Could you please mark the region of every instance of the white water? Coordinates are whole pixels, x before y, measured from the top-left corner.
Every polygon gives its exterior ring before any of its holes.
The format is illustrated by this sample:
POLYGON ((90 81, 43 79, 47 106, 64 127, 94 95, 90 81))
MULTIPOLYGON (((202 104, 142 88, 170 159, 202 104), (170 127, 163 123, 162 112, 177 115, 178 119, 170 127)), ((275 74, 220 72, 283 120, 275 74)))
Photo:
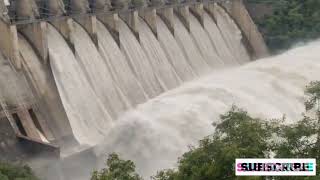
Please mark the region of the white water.
POLYGON ((208 34, 207 33, 203 28, 198 20, 192 15, 191 13, 189 17, 190 23, 190 31, 196 43, 198 48, 202 55, 202 56, 207 63, 208 64, 213 68, 215 68, 215 69, 223 67, 226 64, 222 60, 217 54, 216 50, 213 45, 208 34))
POLYGON ((218 72, 213 73, 199 80, 186 84, 179 88, 168 92, 159 97, 153 99, 133 110, 121 118, 110 132, 109 137, 113 137, 105 139, 104 144, 97 148, 97 153, 104 152, 117 152, 121 154, 123 158, 130 159, 135 162, 139 171, 146 177, 156 173, 157 170, 174 166, 178 158, 184 152, 188 150, 187 145, 194 144, 200 139, 213 132, 212 123, 219 121, 219 115, 227 111, 234 104, 247 110, 253 117, 268 118, 281 118, 284 113, 289 121, 293 121, 301 118, 301 114, 304 110, 303 99, 305 85, 313 80, 319 80, 320 74, 320 41, 292 50, 280 56, 260 60, 241 67, 228 69, 218 72))
POLYGON ((242 37, 241 32, 237 26, 227 13, 219 6, 215 4, 214 11, 214 15, 216 19, 218 28, 219 28, 224 38, 224 39, 232 53, 234 57, 236 57, 240 64, 241 63, 249 62, 250 59, 248 54, 242 42, 242 37))
POLYGON ((76 57, 88 79, 99 100, 101 101, 108 111, 114 120, 127 109, 129 105, 127 100, 117 86, 113 81, 110 71, 107 66, 106 60, 102 58, 96 47, 89 36, 82 27, 78 24, 74 22, 74 36, 76 37, 74 40, 75 51, 76 57))
POLYGON ((223 61, 226 66, 232 66, 237 65, 239 64, 235 57, 233 56, 224 39, 223 38, 222 34, 215 23, 212 19, 208 14, 207 12, 204 12, 204 28, 208 34, 219 56, 223 61))
POLYGON ((164 89, 161 85, 157 76, 157 74, 155 74, 153 69, 146 54, 144 52, 138 41, 126 24, 121 20, 119 20, 119 25, 120 37, 121 47, 127 59, 137 78, 148 95, 150 97, 154 97, 160 94, 164 91, 164 89))
POLYGON ((202 56, 194 41, 191 36, 178 17, 174 16, 175 24, 175 37, 180 46, 185 54, 189 63, 193 69, 198 75, 202 75, 207 73, 211 71, 212 69, 208 65, 202 56))
POLYGON ((77 140, 82 144, 94 145, 103 138, 112 125, 112 119, 103 105, 92 89, 89 82, 74 55, 61 35, 50 25, 48 25, 48 41, 50 61, 52 72, 54 76, 63 105, 71 125, 72 130, 77 140))
POLYGON ((130 68, 128 63, 115 41, 113 39, 111 35, 103 24, 99 21, 97 21, 97 29, 100 51, 101 55, 104 57, 114 80, 114 81, 120 88, 122 92, 128 99, 132 105, 140 104, 146 101, 147 97, 141 85, 138 81, 130 68))
POLYGON ((165 89, 166 90, 172 89, 180 85, 180 80, 171 65, 163 49, 162 49, 160 44, 151 30, 145 22, 141 19, 140 20, 140 39, 141 45, 143 48, 150 61, 150 63, 154 70, 160 82, 165 89))
MULTIPOLYGON (((192 67, 188 62, 177 42, 174 38, 172 34, 167 27, 160 17, 157 17, 158 33, 158 35, 159 41, 167 55, 167 56, 171 63, 173 67, 182 81, 187 81, 193 79, 196 75, 194 71, 196 71, 197 67, 192 67)), ((197 68, 199 69, 202 67, 197 68)))

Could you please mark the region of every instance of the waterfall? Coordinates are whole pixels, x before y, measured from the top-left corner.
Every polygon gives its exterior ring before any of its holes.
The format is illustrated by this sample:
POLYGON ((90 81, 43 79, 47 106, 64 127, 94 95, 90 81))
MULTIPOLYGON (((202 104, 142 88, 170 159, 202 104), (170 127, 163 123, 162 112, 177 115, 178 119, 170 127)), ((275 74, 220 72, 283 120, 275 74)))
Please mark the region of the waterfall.
POLYGON ((81 66, 63 38, 51 25, 48 25, 48 40, 50 63, 52 71, 64 108, 66 112, 74 134, 77 140, 82 144, 94 145, 99 142, 112 126, 112 120, 105 107, 95 93, 81 68, 81 66))
POLYGON ((198 20, 197 20, 191 13, 189 17, 190 21, 190 31, 197 45, 200 52, 201 52, 202 56, 207 63, 208 64, 213 68, 215 68, 215 69, 223 67, 225 63, 220 58, 217 54, 216 50, 213 45, 207 33, 203 28, 198 20))
POLYGON ((159 41, 167 55, 167 56, 173 67, 182 81, 187 81, 192 79, 195 77, 195 73, 193 69, 197 70, 196 67, 191 67, 178 44, 174 38, 172 34, 167 27, 160 17, 157 17, 158 33, 158 37, 159 41))
POLYGON ((208 14, 207 12, 204 12, 204 28, 208 34, 219 56, 223 61, 226 65, 231 66, 237 65, 239 64, 235 57, 233 56, 224 39, 220 31, 217 26, 213 20, 208 14))
POLYGON ((240 67, 236 67, 219 71, 192 82, 185 84, 178 88, 168 92, 140 106, 121 118, 110 132, 107 139, 96 149, 97 153, 117 152, 124 158, 133 160, 136 164, 139 171, 146 177, 156 173, 157 170, 175 166, 178 157, 188 150, 188 145, 192 144, 196 144, 197 141, 213 132, 212 122, 219 122, 219 115, 227 111, 234 104, 246 110, 254 117, 267 118, 282 118, 283 114, 286 115, 288 122, 295 121, 302 118, 301 114, 304 110, 304 89, 306 84, 313 80, 319 79, 320 73, 320 53, 320 41, 307 45, 307 46, 294 49, 282 55, 267 59, 256 61, 240 67))
POLYGON ((159 81, 159 77, 156 76, 147 56, 144 52, 137 39, 133 34, 126 24, 121 20, 119 20, 120 40, 121 46, 123 51, 126 56, 127 59, 137 78, 148 95, 150 97, 154 97, 162 93, 164 90, 159 81))
POLYGON ((96 47, 89 36, 82 27, 78 24, 74 22, 74 41, 76 58, 81 65, 83 71, 89 79, 90 85, 94 90, 98 98, 106 108, 109 112, 112 118, 116 118, 128 108, 128 102, 117 86, 113 81, 110 71, 107 66, 106 60, 102 58, 96 47))
POLYGON ((224 39, 232 53, 233 53, 234 57, 236 57, 240 63, 244 63, 249 61, 250 59, 246 49, 245 48, 242 41, 243 36, 242 38, 241 32, 237 26, 227 13, 219 6, 215 4, 214 11, 214 15, 216 19, 217 24, 224 38, 224 39))
POLYGON ((166 88, 165 90, 171 89, 178 86, 180 83, 180 81, 176 73, 169 62, 165 53, 161 47, 160 43, 158 41, 151 30, 145 22, 141 19, 140 20, 140 38, 141 44, 146 54, 150 60, 150 62, 155 72, 159 78, 159 80, 162 85, 162 86, 166 88))
POLYGON ((99 49, 101 54, 105 59, 114 80, 114 81, 121 90, 124 95, 128 98, 129 102, 133 105, 141 104, 147 100, 147 96, 144 91, 141 85, 136 78, 129 65, 127 61, 116 43, 113 39, 111 35, 103 24, 99 21, 97 21, 97 29, 99 44, 99 49))

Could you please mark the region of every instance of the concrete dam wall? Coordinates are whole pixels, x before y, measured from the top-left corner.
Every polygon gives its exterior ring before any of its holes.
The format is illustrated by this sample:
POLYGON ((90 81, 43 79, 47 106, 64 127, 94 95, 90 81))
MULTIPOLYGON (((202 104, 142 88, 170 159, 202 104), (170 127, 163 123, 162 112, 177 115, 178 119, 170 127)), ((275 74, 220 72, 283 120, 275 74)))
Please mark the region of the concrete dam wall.
POLYGON ((1 18, 0 23, 0 130, 0 152, 4 154, 0 160, 13 161, 27 161, 43 177, 70 180, 69 173, 78 168, 84 168, 78 179, 88 176, 91 166, 97 164, 97 155, 90 149, 99 144, 105 139, 117 120, 129 110, 171 89, 178 87, 184 83, 198 78, 211 72, 240 65, 259 58, 268 56, 268 51, 261 35, 252 21, 241 0, 225 1, 163 2, 154 1, 144 4, 127 3, 123 1, 103 1, 71 0, 66 3, 59 0, 38 1, 24 0, 0 1, 1 18), (77 167, 78 162, 85 162, 89 167, 77 167), (53 168, 60 176, 50 176, 53 168))

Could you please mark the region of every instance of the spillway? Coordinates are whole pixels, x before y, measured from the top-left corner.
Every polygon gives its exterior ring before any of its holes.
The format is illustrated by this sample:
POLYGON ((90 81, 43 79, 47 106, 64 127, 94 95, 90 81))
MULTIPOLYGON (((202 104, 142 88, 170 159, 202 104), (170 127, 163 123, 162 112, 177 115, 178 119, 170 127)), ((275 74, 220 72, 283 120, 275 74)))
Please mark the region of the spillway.
POLYGON ((145 22, 141 19, 140 20, 140 36, 141 44, 144 50, 150 61, 150 63, 158 77, 159 81, 165 89, 166 90, 172 89, 176 87, 180 84, 180 79, 168 60, 166 55, 160 44, 151 30, 145 22))
POLYGON ((301 113, 304 112, 304 88, 311 80, 317 80, 320 75, 320 53, 320 41, 302 47, 294 49, 282 55, 267 59, 263 59, 240 67, 228 69, 219 72, 213 73, 200 79, 186 84, 181 87, 166 93, 140 106, 124 116, 119 120, 111 131, 108 137, 101 146, 97 148, 97 153, 104 152, 117 152, 125 158, 135 161, 139 171, 146 177, 156 173, 157 170, 175 166, 177 159, 184 152, 188 150, 188 145, 194 145, 197 141, 213 132, 212 122, 219 122, 219 115, 230 109, 234 104, 246 110, 255 117, 266 118, 281 118, 285 114, 289 123, 302 118, 301 113))
POLYGON ((115 83, 116 83, 121 90, 123 94, 127 97, 129 102, 133 105, 141 104, 147 100, 147 96, 143 89, 142 85, 138 81, 130 67, 125 57, 107 29, 99 20, 97 23, 97 28, 99 43, 100 51, 101 55, 105 58, 115 83))
POLYGON ((226 67, 227 66, 232 66, 239 65, 238 61, 237 60, 232 54, 226 43, 226 42, 223 37, 222 34, 217 26, 210 16, 207 12, 204 12, 204 28, 206 32, 207 32, 214 47, 218 55, 223 61, 226 67))
POLYGON ((73 132, 76 138, 81 144, 94 145, 102 139, 108 129, 112 128, 112 119, 105 107, 97 96, 92 88, 81 67, 81 66, 63 38, 50 24, 48 27, 48 40, 51 69, 55 79, 63 105, 68 117, 73 132))
POLYGON ((201 25, 199 21, 191 14, 190 17, 190 31, 199 50, 202 55, 202 56, 207 63, 208 64, 213 68, 220 68, 224 66, 225 64, 223 60, 218 56, 217 52, 212 43, 210 39, 208 34, 201 25))
POLYGON ((214 17, 215 15, 217 25, 221 32, 223 37, 229 48, 233 54, 233 56, 237 58, 239 62, 243 64, 243 63, 248 62, 250 58, 247 51, 244 46, 242 39, 241 32, 237 26, 227 13, 220 7, 219 6, 215 6, 214 17))
POLYGON ((149 97, 154 97, 163 92, 164 90, 159 80, 160 77, 157 77, 157 74, 155 74, 153 69, 147 56, 144 52, 138 41, 126 24, 121 20, 119 21, 120 35, 121 39, 120 40, 122 49, 127 59, 137 78, 143 87, 145 92, 146 92, 149 97))
POLYGON ((129 105, 128 105, 126 97, 122 93, 116 84, 113 82, 111 72, 107 66, 106 60, 100 54, 92 41, 88 35, 82 27, 78 24, 74 22, 74 36, 76 37, 74 42, 75 46, 75 51, 76 57, 81 66, 83 71, 87 77, 91 86, 95 92, 98 98, 109 112, 109 113, 114 120, 127 109, 129 105))
POLYGON ((173 67, 182 81, 187 81, 192 79, 196 77, 195 71, 199 70, 201 68, 200 66, 196 67, 192 67, 190 63, 187 60, 182 50, 175 39, 174 38, 172 34, 167 27, 160 17, 157 17, 158 27, 160 33, 158 34, 159 40, 163 48, 167 55, 167 56, 171 63, 173 67))
POLYGON ((175 36, 176 40, 179 44, 186 56, 189 63, 197 75, 202 75, 207 73, 211 71, 213 69, 211 68, 210 68, 201 54, 194 41, 189 33, 180 20, 175 16, 175 36))

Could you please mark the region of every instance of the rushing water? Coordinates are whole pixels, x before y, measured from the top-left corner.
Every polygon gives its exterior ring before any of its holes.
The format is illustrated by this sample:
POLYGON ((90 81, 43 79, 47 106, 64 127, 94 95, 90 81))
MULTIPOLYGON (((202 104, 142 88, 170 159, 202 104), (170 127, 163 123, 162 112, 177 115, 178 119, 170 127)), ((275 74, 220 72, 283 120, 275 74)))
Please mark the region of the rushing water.
POLYGON ((187 58, 189 63, 193 69, 198 75, 202 75, 208 73, 211 69, 206 62, 202 56, 194 41, 189 33, 180 20, 175 16, 174 21, 175 19, 175 37, 180 46, 183 50, 187 58))
POLYGON ((96 95, 84 73, 81 68, 81 66, 63 38, 50 24, 48 27, 48 40, 50 63, 53 75, 56 82, 63 105, 68 117, 73 132, 77 140, 82 144, 94 145, 102 139, 108 129, 110 129, 112 125, 112 120, 110 116, 100 100, 96 95))
POLYGON ((233 54, 234 58, 235 56, 239 62, 240 63, 244 63, 249 61, 250 59, 246 49, 245 48, 242 41, 242 37, 241 32, 237 26, 234 22, 224 10, 219 6, 215 5, 215 9, 214 14, 215 17, 217 22, 217 26, 218 26, 226 43, 233 54))
POLYGON ((208 34, 215 48, 217 53, 219 56, 223 61, 226 66, 232 66, 237 65, 239 64, 235 57, 233 56, 224 39, 223 38, 222 34, 215 23, 212 19, 208 14, 207 12, 204 12, 204 28, 208 34))
POLYGON ((171 89, 176 87, 180 84, 180 80, 171 65, 163 49, 162 49, 160 44, 151 30, 145 22, 141 19, 140 20, 140 38, 141 44, 146 54, 150 60, 150 62, 162 85, 162 86, 166 88, 165 90, 171 89))
POLYGON ((101 55, 105 58, 107 64, 108 64, 110 72, 112 73, 114 81, 120 88, 123 94, 128 98, 129 102, 133 105, 141 104, 147 100, 147 97, 141 85, 136 78, 129 65, 127 61, 116 43, 113 39, 111 35, 103 24, 99 20, 97 23, 97 30, 99 42, 99 47, 101 55))
POLYGON ((198 20, 197 20, 191 13, 189 17, 190 23, 190 31, 198 47, 198 48, 206 62, 213 68, 215 68, 215 69, 223 67, 225 63, 222 60, 217 54, 216 50, 213 45, 208 34, 203 28, 198 20))
MULTIPOLYGON (((172 34, 167 27, 160 17, 157 17, 158 33, 158 39, 166 53, 168 58, 170 61, 173 67, 182 81, 187 81, 193 79, 196 75, 194 71, 196 71, 197 67, 191 67, 183 53, 177 42, 174 38, 172 34)), ((202 67, 197 68, 199 69, 202 67)))
POLYGON ((212 123, 219 121, 219 115, 227 111, 234 104, 247 110, 252 115, 256 117, 267 118, 281 118, 285 113, 288 121, 298 120, 304 110, 303 100, 304 88, 307 83, 313 80, 319 79, 320 73, 320 53, 320 42, 316 42, 290 51, 282 55, 267 59, 263 59, 240 67, 223 70, 213 73, 194 82, 188 83, 177 89, 168 92, 144 104, 122 117, 111 131, 108 137, 101 146, 97 149, 97 153, 104 152, 118 152, 125 158, 133 160, 136 164, 140 172, 146 177, 150 175, 155 174, 157 170, 174 166, 177 159, 183 152, 187 151, 188 144, 194 144, 200 139, 213 132, 212 123))
POLYGON ((130 65, 134 72, 137 78, 143 87, 145 92, 147 93, 149 97, 154 97, 158 95, 164 91, 164 89, 161 85, 159 78, 161 77, 157 77, 157 74, 155 74, 153 69, 147 56, 144 52, 137 39, 133 34, 126 24, 121 20, 119 22, 120 38, 121 46, 123 51, 126 56, 128 61, 129 61, 130 65))
POLYGON ((74 41, 76 53, 76 57, 88 79, 89 79, 90 85, 94 90, 98 98, 103 104, 109 112, 111 116, 115 119, 128 108, 128 104, 126 99, 117 86, 113 81, 110 71, 107 66, 106 60, 102 58, 102 57, 95 46, 91 39, 82 27, 78 24, 74 22, 74 36, 76 37, 74 41))

